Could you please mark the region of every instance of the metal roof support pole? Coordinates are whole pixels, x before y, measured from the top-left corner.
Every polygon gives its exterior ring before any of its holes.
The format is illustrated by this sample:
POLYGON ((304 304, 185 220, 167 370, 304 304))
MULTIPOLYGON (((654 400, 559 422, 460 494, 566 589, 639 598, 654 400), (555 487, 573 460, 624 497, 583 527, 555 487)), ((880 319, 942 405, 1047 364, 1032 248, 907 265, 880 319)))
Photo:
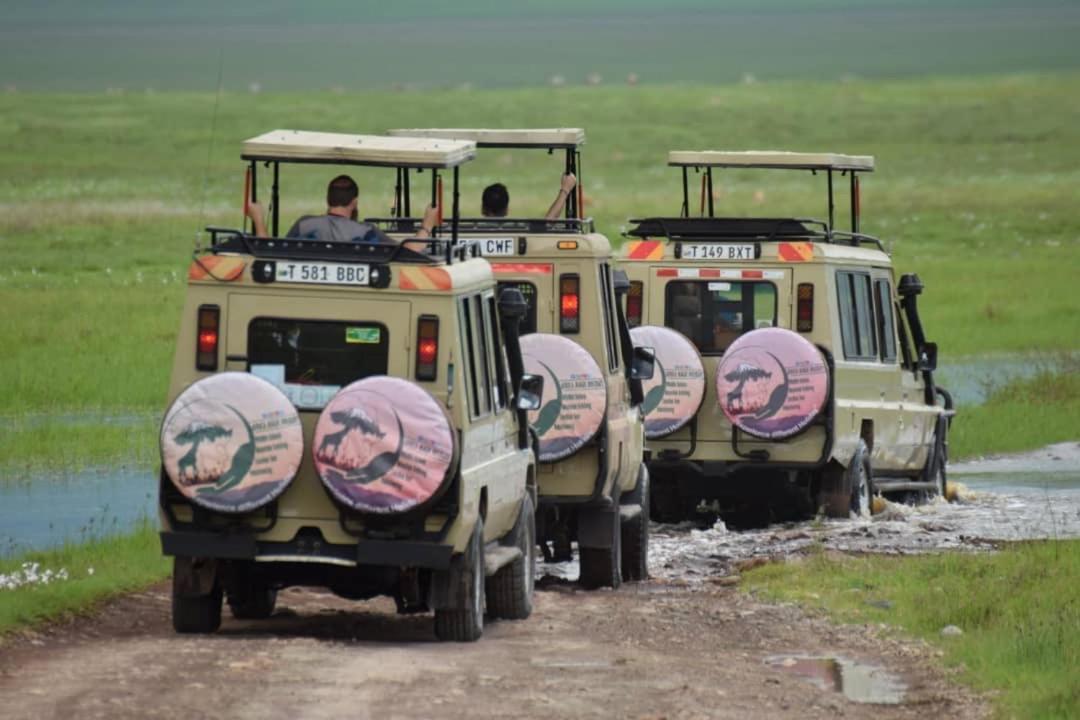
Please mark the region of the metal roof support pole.
POLYGON ((833 171, 830 167, 827 171, 828 205, 828 217, 829 233, 831 233, 834 227, 835 213, 833 186, 833 171))
POLYGON ((398 218, 402 217, 402 208, 401 204, 402 200, 402 168, 398 167, 396 170, 395 193, 393 212, 393 217, 398 218))
POLYGON ((257 162, 253 159, 250 163, 251 186, 250 187, 251 197, 250 196, 251 202, 257 202, 257 162))
POLYGON ((714 212, 713 182, 712 169, 710 165, 706 170, 707 184, 709 218, 715 217, 714 212))
POLYGON ((453 245, 456 245, 458 241, 459 217, 459 166, 455 165, 453 169, 453 187, 452 210, 452 235, 451 240, 453 245))
POLYGON ((851 215, 851 230, 854 234, 859 232, 860 199, 859 198, 859 183, 856 171, 851 171, 850 176, 850 193, 851 215))
MULTIPOLYGON (((569 195, 564 207, 564 215, 568 220, 576 215, 576 191, 569 195)), ((575 165, 574 150, 571 148, 567 148, 565 153, 564 164, 564 174, 570 174, 575 172, 575 165)), ((554 149, 549 149, 549 155, 551 151, 554 149)))
POLYGON ((273 162, 273 181, 271 194, 272 210, 272 232, 274 237, 279 237, 279 162, 273 162))
POLYGON ((584 204, 583 175, 580 151, 574 150, 575 160, 575 172, 577 180, 575 199, 575 214, 580 219, 584 219, 585 213, 584 204))
POLYGON ((404 192, 404 217, 411 217, 410 179, 409 170, 408 168, 403 168, 404 192))
POLYGON ((682 168, 682 179, 683 199, 681 217, 689 218, 689 205, 688 182, 688 168, 684 165, 682 168))

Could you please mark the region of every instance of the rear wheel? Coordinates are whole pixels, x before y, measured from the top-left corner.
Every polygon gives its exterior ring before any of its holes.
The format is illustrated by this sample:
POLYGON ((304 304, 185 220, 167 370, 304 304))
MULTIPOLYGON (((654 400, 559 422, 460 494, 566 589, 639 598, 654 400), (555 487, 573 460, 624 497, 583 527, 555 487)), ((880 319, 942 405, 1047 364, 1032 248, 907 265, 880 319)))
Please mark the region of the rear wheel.
POLYGON ((639 508, 637 515, 621 523, 622 559, 621 577, 623 581, 641 581, 648 578, 648 560, 650 489, 649 475, 646 467, 641 464, 637 485, 634 490, 625 497, 622 504, 639 508))
POLYGON ((500 569, 491 577, 487 579, 486 587, 488 611, 492 617, 510 619, 527 619, 532 612, 535 575, 536 541, 535 536, 535 515, 531 496, 527 494, 522 503, 518 519, 507 539, 522 552, 522 556, 500 569))
POLYGON ((190 558, 176 557, 174 561, 172 592, 172 620, 174 629, 177 633, 192 634, 214 633, 221 625, 223 592, 220 583, 216 577, 211 577, 204 583, 207 587, 198 587, 199 583, 195 581, 196 572, 192 570, 193 562, 190 558))
POLYGON ((485 579, 483 541, 483 519, 478 517, 474 530, 465 553, 458 558, 457 566, 453 571, 457 578, 452 587, 458 588, 462 596, 456 599, 457 607, 435 610, 435 633, 440 640, 463 642, 475 641, 482 635, 484 624, 485 579))
MULTIPOLYGON (((608 512, 614 513, 614 518, 599 520, 610 525, 610 547, 581 547, 579 531, 580 579, 581 585, 588 589, 603 587, 619 588, 622 578, 621 539, 622 535, 617 508, 608 512)), ((579 524, 584 520, 579 516, 579 524)))

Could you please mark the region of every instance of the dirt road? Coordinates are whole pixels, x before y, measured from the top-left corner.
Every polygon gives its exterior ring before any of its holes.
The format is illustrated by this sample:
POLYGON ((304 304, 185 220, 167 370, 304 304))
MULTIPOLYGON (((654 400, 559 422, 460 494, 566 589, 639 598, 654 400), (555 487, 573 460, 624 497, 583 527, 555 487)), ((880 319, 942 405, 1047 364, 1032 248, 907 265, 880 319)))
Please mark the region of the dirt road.
POLYGON ((443 645, 434 641, 430 616, 395 616, 391 602, 350 603, 302 589, 283 592, 274 618, 259 622, 225 621, 220 634, 207 637, 175 636, 170 627, 168 589, 165 585, 112 602, 94 616, 7 641, 0 649, 0 715, 6 718, 342 718, 773 718, 866 718, 982 717, 985 706, 944 679, 931 649, 881 638, 875 629, 840 628, 791 608, 764 605, 728 586, 654 580, 612 591, 584 592, 573 585, 555 581, 537 593, 536 612, 528 621, 492 623, 480 643, 443 645), (885 668, 907 685, 902 703, 895 705, 858 704, 781 669, 766 666, 766 659, 786 653, 839 655, 885 668))

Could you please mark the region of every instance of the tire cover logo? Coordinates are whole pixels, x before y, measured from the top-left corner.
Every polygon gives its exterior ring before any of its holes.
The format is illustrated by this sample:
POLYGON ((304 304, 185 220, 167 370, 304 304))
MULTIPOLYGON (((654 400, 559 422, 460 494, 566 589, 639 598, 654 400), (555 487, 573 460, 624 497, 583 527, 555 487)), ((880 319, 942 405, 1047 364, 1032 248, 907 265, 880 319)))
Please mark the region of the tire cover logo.
POLYGON ((296 475, 303 456, 303 434, 297 410, 280 391, 267 381, 246 373, 227 372, 200 379, 178 396, 166 414, 160 434, 161 457, 166 474, 182 494, 197 505, 219 512, 242 513, 261 507, 280 495, 296 475))
POLYGON ((454 437, 449 420, 441 405, 423 389, 406 380, 385 376, 373 376, 355 382, 338 392, 321 413, 315 428, 312 451, 317 473, 335 499, 354 510, 383 514, 409 511, 434 498, 446 479, 454 458, 454 437))
POLYGON ((763 328, 744 334, 734 341, 724 354, 717 368, 716 385, 718 401, 724 414, 735 426, 752 435, 766 439, 777 439, 789 437, 802 431, 820 412, 828 398, 829 374, 820 352, 806 339, 792 331, 780 328, 763 328))
POLYGON ((600 367, 589 352, 575 342, 561 336, 541 333, 533 333, 520 338, 525 371, 545 378, 540 410, 529 412, 528 418, 539 439, 539 461, 552 462, 571 456, 578 451, 598 433, 605 419, 607 402, 606 381, 600 367))
POLYGON ((654 377, 643 383, 645 397, 642 409, 645 419, 645 436, 650 439, 662 438, 680 429, 692 420, 702 405, 706 390, 705 372, 701 357, 694 345, 682 334, 672 329, 658 326, 640 326, 630 330, 633 344, 640 347, 653 347, 656 358, 654 377))

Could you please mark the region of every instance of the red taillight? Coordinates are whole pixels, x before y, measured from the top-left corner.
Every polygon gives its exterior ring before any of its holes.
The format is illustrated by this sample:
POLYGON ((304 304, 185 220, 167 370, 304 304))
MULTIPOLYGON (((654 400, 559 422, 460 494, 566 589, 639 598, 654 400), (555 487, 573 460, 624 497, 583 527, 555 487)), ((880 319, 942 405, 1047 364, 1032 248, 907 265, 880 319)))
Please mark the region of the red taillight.
POLYGON ((560 280, 560 331, 565 334, 577 334, 580 330, 580 308, 579 277, 575 275, 561 275, 560 280))
POLYGON ((197 322, 196 369, 204 371, 215 371, 218 367, 218 351, 220 310, 218 306, 201 306, 198 311, 197 322))
POLYGON ((813 328, 814 296, 814 286, 810 283, 799 283, 797 291, 797 330, 800 332, 810 332, 813 328))
POLYGON ((415 376, 417 380, 426 381, 434 381, 437 376, 437 369, 439 322, 436 316, 424 315, 418 320, 415 376))
POLYGON ((643 283, 640 281, 631 281, 627 297, 627 303, 626 310, 628 326, 632 328, 640 326, 642 322, 643 294, 643 283))

